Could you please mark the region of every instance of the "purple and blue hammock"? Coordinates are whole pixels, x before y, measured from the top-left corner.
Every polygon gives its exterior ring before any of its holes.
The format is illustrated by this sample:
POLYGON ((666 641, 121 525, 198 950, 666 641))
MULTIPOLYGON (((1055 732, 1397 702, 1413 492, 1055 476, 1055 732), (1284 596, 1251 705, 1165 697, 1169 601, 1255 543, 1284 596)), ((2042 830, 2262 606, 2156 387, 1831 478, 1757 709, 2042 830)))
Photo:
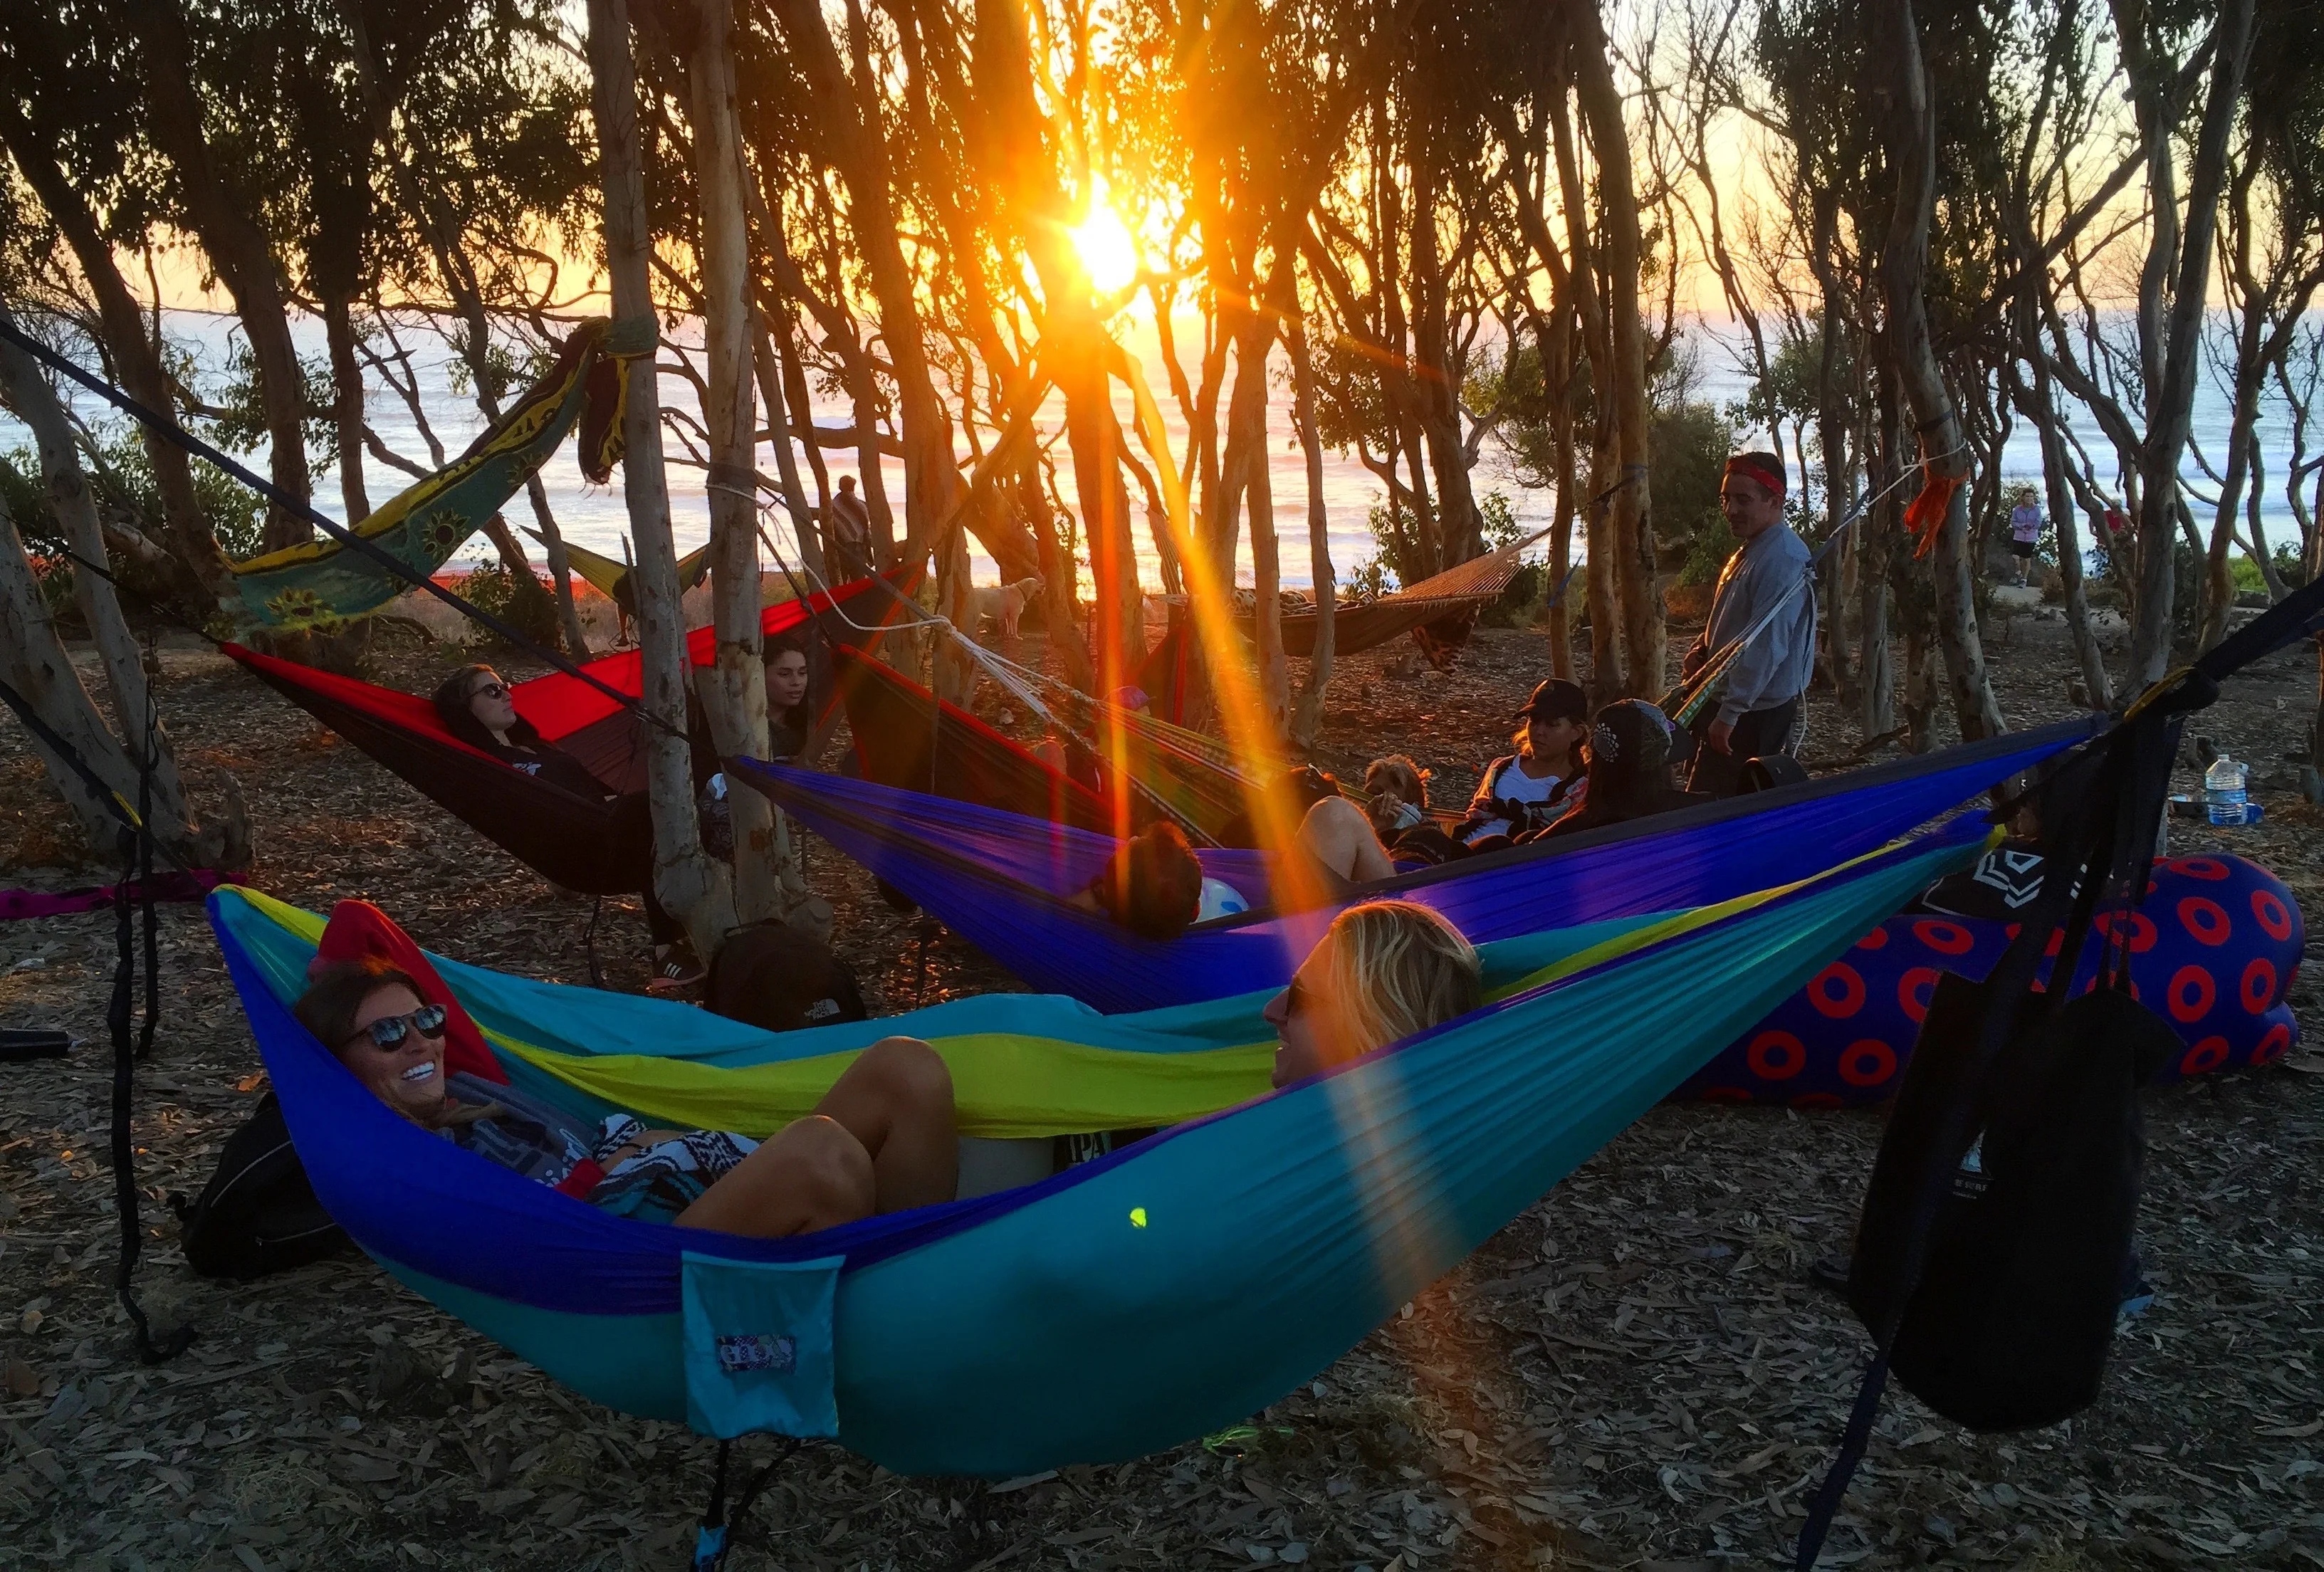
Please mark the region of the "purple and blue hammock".
POLYGON ((1068 903, 1102 869, 1119 843, 1111 837, 1044 819, 906 790, 744 759, 729 771, 955 930, 1036 990, 1069 994, 1107 1012, 1156 1008, 1280 987, 1341 907, 1366 898, 1402 897, 1436 907, 1477 942, 1651 912, 1705 905, 1791 882, 1889 843, 2016 773, 2093 734, 2106 720, 2094 715, 1866 769, 1452 863, 1360 887, 1336 904, 1292 914, 1273 910, 1268 857, 1260 851, 1199 850, 1206 873, 1232 886, 1252 904, 1250 914, 1194 926, 1175 942, 1151 942, 1068 903))
POLYGON ((1980 825, 1952 830, 1718 906, 1571 929, 1486 948, 1490 999, 1478 1011, 1323 1074, 1270 1092, 1264 995, 1136 1017, 1102 1017, 1067 998, 1008 994, 964 998, 899 1017, 771 1035, 677 1003, 542 983, 438 961, 515 1082, 585 1117, 622 1109, 660 1123, 766 1134, 806 1109, 862 1047, 899 1030, 926 1038, 951 1064, 963 1132, 1007 1136, 1167 1123, 1165 1133, 1036 1184, 782 1240, 756 1240, 612 1216, 458 1149, 388 1110, 290 1016, 323 920, 239 890, 212 897, 216 933, 317 1197, 353 1238, 401 1282, 589 1399, 725 1438, 752 1430, 826 1437, 899 1473, 1003 1475, 1139 1457, 1234 1423, 1309 1379, 1535 1200, 1912 892, 1975 857, 1980 825))

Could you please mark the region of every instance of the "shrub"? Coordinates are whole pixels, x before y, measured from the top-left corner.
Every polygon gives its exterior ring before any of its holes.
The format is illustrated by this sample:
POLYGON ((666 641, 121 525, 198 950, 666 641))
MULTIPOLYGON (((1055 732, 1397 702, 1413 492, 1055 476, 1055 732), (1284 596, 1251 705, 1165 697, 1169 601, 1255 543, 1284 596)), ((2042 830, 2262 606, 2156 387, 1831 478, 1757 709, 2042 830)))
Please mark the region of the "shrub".
POLYGON ((460 593, 483 611, 511 624, 534 642, 553 649, 561 644, 560 630, 550 586, 536 575, 530 575, 534 593, 526 593, 514 573, 504 564, 494 562, 477 566, 469 573, 460 593))

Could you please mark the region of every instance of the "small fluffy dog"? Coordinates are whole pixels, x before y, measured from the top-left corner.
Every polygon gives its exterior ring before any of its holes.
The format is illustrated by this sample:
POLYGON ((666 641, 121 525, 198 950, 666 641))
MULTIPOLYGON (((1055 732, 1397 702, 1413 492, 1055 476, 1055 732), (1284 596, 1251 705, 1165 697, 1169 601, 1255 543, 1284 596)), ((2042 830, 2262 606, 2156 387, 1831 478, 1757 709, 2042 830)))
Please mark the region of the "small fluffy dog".
POLYGON ((1039 575, 1033 575, 1013 583, 990 588, 979 587, 974 590, 974 604, 980 625, 988 619, 996 623, 1002 637, 1011 639, 1018 637, 1019 621, 1024 610, 1044 589, 1044 581, 1039 575))

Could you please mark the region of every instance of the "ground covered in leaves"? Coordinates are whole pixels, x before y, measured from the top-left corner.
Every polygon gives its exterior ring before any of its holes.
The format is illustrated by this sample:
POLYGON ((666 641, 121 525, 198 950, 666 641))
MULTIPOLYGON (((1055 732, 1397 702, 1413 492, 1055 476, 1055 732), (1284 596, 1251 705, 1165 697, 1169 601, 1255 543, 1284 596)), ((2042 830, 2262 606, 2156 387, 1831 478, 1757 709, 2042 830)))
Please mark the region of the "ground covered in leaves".
MULTIPOLYGON (((1659 1108, 1318 1380, 1228 1434, 1130 1465, 1002 1482, 899 1478, 828 1448, 802 1453, 755 1512, 733 1565, 823 1571, 1305 1566, 1335 1568, 1772 1566, 1828 1460, 1868 1349, 1855 1321, 1804 1275, 1815 1255, 1844 1247, 1880 1128, 1879 1116, 1692 1106, 1659 1108)), ((103 913, 0 930, 0 1019, 69 1027, 81 1041, 69 1060, 0 1068, 0 1564, 86 1568, 678 1567, 709 1487, 710 1443, 576 1401, 356 1258, 239 1287, 194 1278, 180 1259, 163 1192, 196 1190, 263 1084, 254 1047, 198 909, 163 915, 161 1033, 136 1097, 145 1254, 138 1289, 158 1325, 197 1329, 189 1352, 155 1368, 138 1364, 110 1286, 118 1247, 106 1153, 112 919, 103 913)), ((2324 1056, 2309 1051, 2271 1071, 2199 1080, 2147 1096, 2150 1172, 2141 1244, 2159 1296, 2122 1340, 2101 1402, 2070 1424, 2021 1437, 1976 1438, 1892 1395, 1832 1542, 1829 1565, 2074 1567, 2324 1565, 2324 1056)), ((231 770, 249 795, 265 889, 312 908, 351 895, 379 901, 429 946, 489 967, 583 982, 591 901, 558 892, 208 651, 166 648, 161 701, 198 793, 231 770)), ((1344 663, 1327 719, 1325 760, 1351 774, 1373 753, 1404 749, 1436 769, 1439 800, 1464 797, 1548 656, 1537 632, 1484 632, 1449 676, 1421 669, 1398 648, 1344 663)), ((2267 862, 2324 918, 2324 816, 2297 802, 2282 763, 2314 697, 2312 657, 2300 653, 2246 676, 2193 728, 2255 763, 2267 823, 2246 832, 2174 824, 2175 850, 2223 844, 2267 862)), ((1010 984, 959 942, 895 914, 826 846, 809 863, 877 1011, 1010 984)), ((106 876, 79 865, 17 732, 0 732, 0 862, 11 884, 61 887, 106 876)), ((1996 682, 2015 725, 2066 714, 2070 666, 2058 625, 2037 612, 1993 625, 1996 682)), ((637 988, 646 972, 639 915, 610 902, 595 945, 611 986, 637 988)), ((422 692, 456 656, 383 637, 378 675, 422 692)), ((1837 760, 1856 733, 1829 702, 1817 704, 1806 753, 1837 760)), ((2312 979, 2293 997, 2311 1043, 2324 1023, 2312 979)))

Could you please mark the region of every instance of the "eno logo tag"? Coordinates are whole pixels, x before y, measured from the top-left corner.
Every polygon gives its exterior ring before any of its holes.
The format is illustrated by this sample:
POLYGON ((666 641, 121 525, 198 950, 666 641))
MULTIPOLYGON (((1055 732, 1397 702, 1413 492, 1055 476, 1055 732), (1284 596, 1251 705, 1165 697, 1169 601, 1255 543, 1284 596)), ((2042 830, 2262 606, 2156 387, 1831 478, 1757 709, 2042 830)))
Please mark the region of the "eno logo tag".
POLYGON ((721 1369, 728 1374, 759 1372, 788 1374, 796 1365, 796 1341, 792 1337, 765 1334, 719 1336, 715 1340, 716 1357, 721 1369))

